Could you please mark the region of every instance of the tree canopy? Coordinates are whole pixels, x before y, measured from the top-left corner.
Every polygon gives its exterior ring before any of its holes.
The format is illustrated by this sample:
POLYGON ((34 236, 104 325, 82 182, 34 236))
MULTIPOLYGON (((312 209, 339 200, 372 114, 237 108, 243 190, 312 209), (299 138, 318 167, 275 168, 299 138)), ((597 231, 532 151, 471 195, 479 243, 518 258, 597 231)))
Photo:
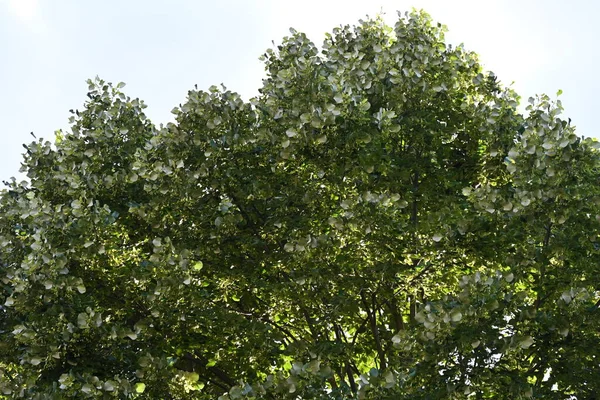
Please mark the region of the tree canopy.
POLYGON ((22 167, 28 182, 9 181, 0 198, 0 275, 3 305, 0 311, 0 392, 4 398, 51 399, 382 399, 501 398, 588 399, 600 397, 600 198, 598 141, 577 136, 569 120, 561 119, 562 103, 545 95, 531 98, 525 112, 519 111, 519 96, 483 69, 475 53, 444 43, 444 28, 422 12, 402 14, 393 29, 377 18, 332 30, 320 48, 296 30, 263 56, 267 74, 259 95, 248 102, 223 87, 189 91, 186 102, 173 109, 174 122, 156 127, 144 116, 144 102, 124 95, 122 88, 99 79, 89 82, 88 99, 82 110, 72 112, 70 132, 57 132, 53 142, 39 140, 28 145, 22 167))

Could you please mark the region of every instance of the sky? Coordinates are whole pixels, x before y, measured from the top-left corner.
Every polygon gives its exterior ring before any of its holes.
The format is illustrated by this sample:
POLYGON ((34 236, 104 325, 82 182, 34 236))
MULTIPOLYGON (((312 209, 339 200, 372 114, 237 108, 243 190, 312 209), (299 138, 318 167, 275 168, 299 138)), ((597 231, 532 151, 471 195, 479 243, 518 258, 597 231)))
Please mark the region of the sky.
POLYGON ((599 103, 596 96, 600 91, 596 70, 600 62, 599 50, 600 26, 595 19, 600 11, 600 3, 592 0, 394 0, 333 1, 321 0, 286 1, 280 0, 107 0, 99 1, 63 0, 0 0, 0 180, 25 176, 18 172, 24 149, 21 144, 33 141, 30 132, 52 141, 56 129, 68 130, 69 109, 81 109, 86 98, 87 89, 86 80, 98 76, 113 83, 126 82, 125 92, 130 96, 142 98, 148 106, 147 114, 156 125, 172 120, 170 110, 184 101, 188 91, 197 83, 199 90, 221 84, 248 99, 256 94, 265 75, 259 56, 289 33, 290 26, 307 34, 312 41, 320 45, 325 33, 340 25, 356 24, 359 19, 383 13, 384 19, 392 25, 397 19, 397 11, 409 11, 413 8, 424 9, 437 21, 448 26, 447 42, 457 45, 463 42, 467 49, 477 52, 485 68, 494 72, 504 84, 511 85, 526 100, 529 96, 546 93, 553 98, 559 89, 564 90, 560 98, 579 135, 600 138, 600 132, 593 121, 599 103))

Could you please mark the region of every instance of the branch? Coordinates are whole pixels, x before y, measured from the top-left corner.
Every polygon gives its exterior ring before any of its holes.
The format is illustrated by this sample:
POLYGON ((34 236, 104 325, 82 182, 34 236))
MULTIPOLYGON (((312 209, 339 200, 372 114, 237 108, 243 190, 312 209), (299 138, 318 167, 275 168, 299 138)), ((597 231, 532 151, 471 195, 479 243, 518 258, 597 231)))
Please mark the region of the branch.
MULTIPOLYGON (((353 372, 348 359, 344 360, 345 371, 349 381, 351 389, 353 393, 357 393, 358 390, 353 376, 353 372)), ((334 322, 333 327, 337 342, 341 344, 343 342, 347 343, 346 338, 342 331, 340 326, 334 322)))
POLYGON ((362 323, 358 329, 355 332, 352 339, 351 344, 354 345, 359 334, 364 332, 365 330, 366 324, 368 323, 369 319, 369 317, 365 318, 364 318, 362 323))
POLYGON ((547 250, 551 236, 552 223, 550 221, 546 227, 544 239, 543 241, 542 256, 540 268, 540 274, 538 286, 537 297, 535 307, 538 308, 543 303, 542 291, 545 278, 545 274, 547 258, 546 256, 547 250))
MULTIPOLYGON (((253 316, 267 323, 271 324, 275 327, 279 329, 284 333, 288 334, 295 342, 299 340, 287 329, 281 326, 284 325, 292 329, 306 333, 306 331, 302 328, 292 325, 288 323, 284 322, 282 325, 276 323, 270 320, 268 317, 264 316, 256 315, 256 313, 252 313, 253 316)), ((258 296, 254 296, 253 299, 262 304, 268 308, 270 307, 270 304, 263 300, 258 296)), ((235 310, 230 310, 235 312, 235 310)))
POLYGON ((210 372, 215 376, 225 383, 230 387, 236 386, 236 382, 223 370, 218 367, 214 366, 207 367, 209 360, 202 356, 193 354, 188 352, 184 354, 183 358, 196 364, 204 368, 210 372))
POLYGON ((356 383, 353 376, 353 372, 351 367, 348 361, 345 361, 345 368, 350 384, 351 389, 354 394, 356 394, 358 390, 356 383))
POLYGON ((404 322, 402 316, 398 311, 398 304, 395 297, 393 295, 392 298, 387 301, 386 302, 390 311, 392 315, 392 318, 394 322, 395 328, 396 333, 402 330, 404 330, 404 322))
POLYGON ((299 340, 289 330, 278 324, 270 320, 267 316, 259 315, 251 311, 247 311, 243 310, 239 302, 235 304, 241 309, 239 310, 235 310, 226 306, 226 309, 239 315, 246 317, 252 317, 257 319, 278 329, 290 339, 295 342, 299 340))
POLYGON ((312 336, 316 343, 318 340, 318 334, 314 326, 314 323, 308 312, 305 307, 302 304, 300 307, 304 317, 306 321, 312 336))
MULTIPOLYGON (((361 299, 369 317, 371 328, 373 335, 380 363, 380 369, 385 369, 387 365, 386 362, 385 353, 382 346, 377 325, 377 318, 375 313, 371 309, 367 300, 363 292, 361 292, 361 299)), ((374 307, 376 303, 376 297, 375 293, 372 293, 371 298, 374 307)))

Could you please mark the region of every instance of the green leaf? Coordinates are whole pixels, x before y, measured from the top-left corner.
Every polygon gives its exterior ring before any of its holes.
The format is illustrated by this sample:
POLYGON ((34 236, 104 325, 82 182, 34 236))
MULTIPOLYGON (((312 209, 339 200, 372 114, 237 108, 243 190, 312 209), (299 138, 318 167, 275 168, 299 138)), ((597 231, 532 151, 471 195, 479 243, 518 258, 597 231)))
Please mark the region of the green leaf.
POLYGON ((453 322, 457 322, 461 320, 462 318, 462 313, 458 310, 453 310, 451 313, 451 319, 453 322))
POLYGON ((530 336, 526 336, 519 342, 519 346, 523 349, 528 349, 534 342, 533 338, 530 336))
POLYGON ((203 268, 203 264, 202 261, 198 261, 194 263, 192 267, 194 270, 199 271, 203 268))
POLYGON ((111 392, 115 390, 116 383, 113 381, 109 381, 111 380, 104 382, 103 386, 102 384, 102 389, 105 391, 111 392))
POLYGON ((368 101, 364 100, 359 105, 359 109, 362 111, 366 111, 370 109, 371 105, 368 101))
POLYGON ((139 382, 135 384, 134 388, 135 392, 140 394, 144 392, 146 388, 146 385, 143 383, 139 382))

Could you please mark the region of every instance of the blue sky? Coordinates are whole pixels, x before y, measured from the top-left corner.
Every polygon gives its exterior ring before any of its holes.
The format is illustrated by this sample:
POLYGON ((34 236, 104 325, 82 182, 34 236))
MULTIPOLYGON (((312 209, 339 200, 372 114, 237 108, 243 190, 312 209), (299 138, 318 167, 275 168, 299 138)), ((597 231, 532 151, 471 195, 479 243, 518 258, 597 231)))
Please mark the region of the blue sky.
POLYGON ((503 83, 512 85, 525 100, 536 93, 546 93, 552 96, 561 88, 566 117, 571 117, 580 135, 600 137, 600 133, 593 122, 600 85, 595 72, 600 60, 599 51, 600 25, 596 21, 600 6, 594 0, 496 0, 329 1, 213 0, 108 0, 98 1, 66 0, 0 0, 0 179, 24 176, 18 173, 24 143, 34 140, 29 134, 32 130, 37 136, 52 139, 56 129, 68 129, 69 109, 82 108, 87 87, 84 81, 97 75, 108 81, 128 83, 125 90, 130 96, 142 98, 148 105, 147 114, 157 124, 171 120, 170 110, 184 100, 187 92, 196 83, 201 90, 221 82, 247 99, 256 94, 265 73, 258 56, 288 33, 290 26, 306 33, 316 43, 321 44, 324 33, 341 24, 352 24, 368 15, 373 16, 382 11, 390 24, 397 18, 396 12, 422 7, 436 20, 449 26, 448 41, 455 44, 464 43, 467 48, 479 53, 486 68, 495 72, 503 83))

